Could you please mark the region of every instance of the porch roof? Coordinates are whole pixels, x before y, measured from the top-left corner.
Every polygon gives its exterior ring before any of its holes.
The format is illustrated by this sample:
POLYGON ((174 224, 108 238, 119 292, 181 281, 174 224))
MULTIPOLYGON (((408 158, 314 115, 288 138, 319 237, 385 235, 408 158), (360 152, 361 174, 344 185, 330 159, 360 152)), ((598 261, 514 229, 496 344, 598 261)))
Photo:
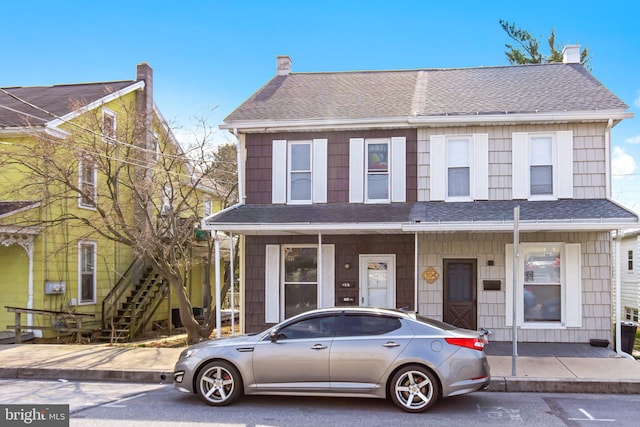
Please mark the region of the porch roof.
POLYGON ((599 231, 629 228, 640 226, 638 215, 608 199, 573 199, 549 201, 519 201, 423 202, 380 204, 324 204, 302 205, 238 205, 204 219, 202 223, 204 229, 223 231, 241 234, 357 234, 464 231, 491 232, 502 232, 513 230, 514 207, 520 206, 520 230, 525 231, 599 231))

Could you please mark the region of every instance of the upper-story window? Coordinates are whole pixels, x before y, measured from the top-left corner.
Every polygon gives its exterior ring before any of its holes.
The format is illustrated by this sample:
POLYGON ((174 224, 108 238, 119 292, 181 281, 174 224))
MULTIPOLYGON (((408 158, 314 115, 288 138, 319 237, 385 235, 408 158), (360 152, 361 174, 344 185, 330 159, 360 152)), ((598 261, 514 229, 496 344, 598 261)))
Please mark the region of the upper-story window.
POLYGON ((470 197, 470 143, 469 138, 450 138, 447 142, 447 184, 448 198, 462 197, 466 198, 470 197))
POLYGON ((173 187, 169 184, 165 184, 162 189, 162 199, 160 213, 161 216, 167 216, 171 214, 173 207, 173 187))
POLYGON ((552 138, 549 136, 532 136, 529 143, 530 155, 530 195, 553 195, 553 173, 552 138))
POLYGON ((293 141, 281 140, 274 140, 272 148, 272 204, 296 204, 327 203, 327 139, 315 139, 313 140, 297 140, 293 141))
POLYGON ((488 134, 472 134, 470 135, 431 135, 429 140, 430 146, 430 183, 429 187, 430 195, 430 200, 456 202, 463 201, 488 200, 488 134))
POLYGON ((299 142, 289 142, 288 151, 288 203, 311 203, 312 199, 312 141, 301 141, 299 142))
POLYGON ((512 154, 513 198, 518 199, 541 200, 551 200, 573 197, 573 135, 571 131, 560 131, 556 132, 536 133, 517 132, 512 134, 512 154))
POLYGON ((204 217, 210 216, 212 213, 212 201, 211 197, 207 196, 205 196, 203 202, 203 213, 204 217))
POLYGON ((629 250, 628 252, 627 267, 628 271, 633 271, 634 266, 633 265, 633 251, 629 250))
POLYGON ((351 138, 349 152, 349 203, 379 203, 402 202, 406 201, 406 137, 392 137, 390 138, 375 138, 371 139, 359 138, 351 138))
POLYGON ((103 140, 113 143, 116 139, 116 132, 117 128, 116 113, 106 108, 102 108, 102 128, 103 140))
POLYGON ((389 184, 389 177, 390 173, 389 164, 389 147, 390 143, 389 139, 379 140, 366 140, 367 163, 365 184, 366 186, 366 201, 371 202, 388 202, 390 197, 389 184))
POLYGON ((93 209, 96 207, 97 197, 97 170, 93 161, 87 157, 81 157, 79 161, 79 188, 80 192, 79 197, 79 207, 93 209))

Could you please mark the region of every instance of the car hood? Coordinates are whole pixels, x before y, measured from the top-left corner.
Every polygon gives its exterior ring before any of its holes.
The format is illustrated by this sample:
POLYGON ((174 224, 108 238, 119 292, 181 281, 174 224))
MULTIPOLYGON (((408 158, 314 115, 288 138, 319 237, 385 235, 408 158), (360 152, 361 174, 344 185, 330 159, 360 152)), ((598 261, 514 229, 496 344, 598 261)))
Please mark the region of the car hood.
POLYGON ((251 335, 242 335, 230 337, 227 337, 205 341, 193 345, 188 348, 190 349, 199 349, 216 347, 227 346, 233 346, 257 342, 261 336, 258 334, 253 334, 251 335))

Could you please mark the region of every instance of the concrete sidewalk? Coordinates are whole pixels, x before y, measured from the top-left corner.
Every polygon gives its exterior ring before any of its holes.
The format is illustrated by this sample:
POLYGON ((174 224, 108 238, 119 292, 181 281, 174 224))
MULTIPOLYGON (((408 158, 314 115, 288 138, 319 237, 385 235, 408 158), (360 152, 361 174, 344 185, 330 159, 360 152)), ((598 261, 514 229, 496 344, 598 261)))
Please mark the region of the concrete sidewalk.
MULTIPOLYGON (((173 367, 183 348, 116 347, 100 344, 89 345, 19 344, 0 344, 0 379, 35 379, 171 383, 173 367)), ((595 358, 585 357, 540 357, 520 356, 516 357, 516 375, 512 376, 512 356, 488 356, 491 369, 491 391, 514 392, 565 392, 588 393, 619 393, 640 394, 640 361, 619 357, 595 358)))

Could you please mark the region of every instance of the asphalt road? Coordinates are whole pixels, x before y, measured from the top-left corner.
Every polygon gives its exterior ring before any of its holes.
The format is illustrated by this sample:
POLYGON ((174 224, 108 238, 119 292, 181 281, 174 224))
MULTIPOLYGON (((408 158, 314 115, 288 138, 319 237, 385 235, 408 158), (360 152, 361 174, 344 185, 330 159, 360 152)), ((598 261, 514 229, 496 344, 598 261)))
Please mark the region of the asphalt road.
POLYGON ((412 426, 416 425, 433 426, 505 425, 548 426, 636 426, 640 395, 562 394, 536 393, 509 393, 481 392, 442 401, 425 414, 406 414, 387 401, 370 399, 281 397, 248 397, 231 406, 219 408, 208 407, 196 397, 179 392, 170 385, 83 382, 0 380, 0 404, 69 404, 71 413, 70 426, 120 427, 159 426, 213 426, 254 427, 315 426, 412 426))

